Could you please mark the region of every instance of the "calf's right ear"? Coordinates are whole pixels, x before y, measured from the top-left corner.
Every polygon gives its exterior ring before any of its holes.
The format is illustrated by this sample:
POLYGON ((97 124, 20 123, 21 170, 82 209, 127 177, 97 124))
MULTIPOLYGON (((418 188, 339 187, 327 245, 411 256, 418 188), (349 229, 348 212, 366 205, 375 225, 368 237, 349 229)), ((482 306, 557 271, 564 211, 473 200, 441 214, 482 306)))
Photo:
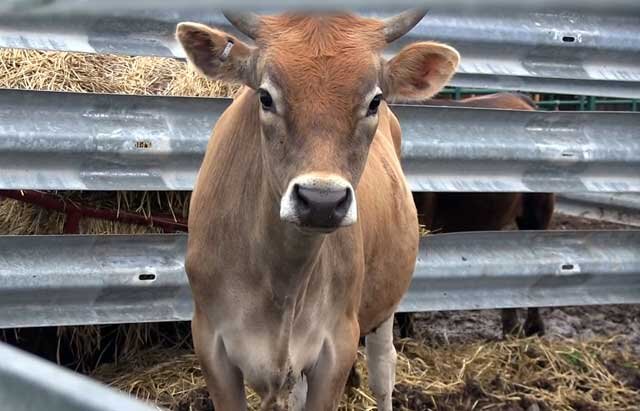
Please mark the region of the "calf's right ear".
POLYGON ((211 79, 243 84, 255 89, 258 85, 256 64, 258 52, 257 48, 249 46, 235 37, 226 33, 199 23, 184 22, 177 25, 176 37, 185 51, 188 61, 201 73, 211 79))

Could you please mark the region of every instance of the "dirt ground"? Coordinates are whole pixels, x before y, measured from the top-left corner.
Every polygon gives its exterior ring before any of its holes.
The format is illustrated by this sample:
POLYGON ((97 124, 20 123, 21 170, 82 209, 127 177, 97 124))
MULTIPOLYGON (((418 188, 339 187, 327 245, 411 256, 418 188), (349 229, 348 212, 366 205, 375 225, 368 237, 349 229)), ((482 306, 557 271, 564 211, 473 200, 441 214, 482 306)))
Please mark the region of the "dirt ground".
MULTIPOLYGON (((629 346, 633 348, 635 355, 640 356, 640 305, 611 305, 607 306, 597 306, 542 308, 541 312, 546 328, 545 338, 555 339, 568 338, 579 340, 589 340, 599 337, 619 336, 629 342, 629 346)), ((415 314, 417 338, 439 344, 458 344, 482 341, 497 341, 501 339, 500 310, 482 310, 478 311, 449 311, 415 314)), ((520 310, 520 314, 524 314, 524 310, 520 310)))
MULTIPOLYGON (((534 341, 551 344, 568 342, 569 347, 609 338, 616 338, 599 355, 605 352, 611 357, 601 363, 625 386, 636 392, 639 396, 634 405, 621 407, 600 405, 595 401, 571 401, 561 409, 581 411, 595 411, 640 410, 640 324, 640 305, 610 305, 600 306, 541 308, 540 312, 545 324, 546 332, 543 337, 535 337, 534 341)), ((464 347, 476 345, 487 346, 499 345, 503 341, 499 309, 474 311, 452 311, 415 314, 415 338, 426 346, 437 347, 464 347)), ((527 390, 514 389, 515 397, 521 397, 521 401, 505 402, 492 398, 492 385, 477 391, 471 383, 457 398, 430 397, 418 389, 397 384, 394 403, 402 410, 469 410, 482 409, 520 411, 555 410, 544 402, 532 402, 531 398, 537 398, 537 393, 531 396, 527 395, 527 390), (454 401, 453 406, 448 405, 450 401, 454 401)), ((569 392, 577 388, 565 383, 547 387, 545 381, 544 388, 557 389, 561 386, 569 392)), ((526 310, 518 310, 522 318, 526 310)), ((552 374, 552 366, 547 371, 552 374)))
POLYGON ((551 222, 550 230, 626 230, 637 229, 636 227, 620 224, 597 220, 594 220, 576 217, 555 213, 551 222))

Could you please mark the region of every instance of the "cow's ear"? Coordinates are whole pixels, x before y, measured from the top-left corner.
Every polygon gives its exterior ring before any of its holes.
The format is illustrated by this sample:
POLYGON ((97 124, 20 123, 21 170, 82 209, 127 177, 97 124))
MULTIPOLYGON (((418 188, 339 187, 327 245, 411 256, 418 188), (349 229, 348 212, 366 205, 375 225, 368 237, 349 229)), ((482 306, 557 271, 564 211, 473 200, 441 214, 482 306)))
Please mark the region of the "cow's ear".
POLYGON ((256 71, 257 49, 246 44, 235 37, 226 33, 202 24, 185 22, 177 25, 176 37, 185 51, 188 60, 196 69, 207 77, 213 79, 236 83, 241 83, 253 88, 257 88, 257 75, 256 71))
POLYGON ((413 101, 429 98, 436 94, 444 87, 454 74, 459 63, 460 57, 457 51, 449 46, 432 42, 420 42, 406 46, 393 58, 385 64, 383 85, 385 96, 390 101, 398 100, 413 101))

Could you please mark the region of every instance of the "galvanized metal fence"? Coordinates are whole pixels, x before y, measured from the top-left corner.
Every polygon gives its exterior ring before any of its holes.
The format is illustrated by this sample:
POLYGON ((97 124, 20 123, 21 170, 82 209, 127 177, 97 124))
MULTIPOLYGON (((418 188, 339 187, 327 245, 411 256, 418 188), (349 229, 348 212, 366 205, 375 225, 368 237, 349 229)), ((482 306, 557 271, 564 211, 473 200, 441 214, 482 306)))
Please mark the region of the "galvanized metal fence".
MULTIPOLYGON (((0 90, 0 122, 11 126, 0 128, 0 189, 83 190, 191 190, 213 125, 229 103, 228 99, 127 96, 0 90)), ((403 165, 413 191, 526 192, 640 192, 640 115, 636 113, 590 112, 538 112, 415 106, 394 106, 403 128, 403 165)))
POLYGON ((4 344, 0 342, 0 402, 3 410, 26 411, 48 410, 54 411, 157 411, 157 408, 147 405, 85 377, 4 344))
MULTIPOLYGON (((407 43, 427 39, 445 42, 457 48, 464 57, 452 84, 457 86, 630 98, 640 98, 640 46, 637 40, 637 29, 640 25, 640 13, 630 13, 628 9, 637 10, 638 6, 628 1, 626 11, 604 13, 600 10, 583 6, 569 11, 530 7, 523 10, 520 6, 507 5, 499 10, 486 6, 457 9, 452 1, 448 6, 432 10, 412 32, 390 46, 387 52, 392 54, 407 43)), ((48 50, 172 57, 185 57, 173 36, 176 23, 187 19, 214 25, 242 37, 219 13, 212 13, 213 6, 191 1, 163 9, 146 9, 131 1, 117 8, 117 3, 106 9, 96 2, 84 5, 81 12, 70 15, 17 12, 0 15, 0 47, 33 48, 48 50)), ((378 15, 365 10, 364 15, 378 15)), ((57 0, 62 5, 68 2, 57 0)))
MULTIPOLYGON (((426 311, 538 306, 579 305, 640 302, 640 231, 531 231, 527 232, 507 231, 435 235, 426 237, 422 242, 411 289, 401 305, 400 311, 426 311)), ((172 321, 189 320, 192 314, 191 294, 183 272, 186 235, 165 235, 135 236, 38 236, 0 237, 0 248, 3 252, 0 268, 0 277, 4 281, 0 303, 2 326, 9 327, 172 321)))
MULTIPOLYGON (((595 196, 620 208, 635 210, 640 189, 640 113, 529 112, 413 106, 395 106, 404 130, 403 163, 413 190, 420 191, 515 192, 565 192, 560 209, 595 196)), ((190 190, 212 126, 229 100, 102 95, 0 90, 0 189, 81 190, 190 190)), ((424 238, 411 288, 400 309, 411 311, 640 302, 640 231, 603 232, 508 232, 435 235, 424 238)), ((0 328, 9 327, 189 320, 192 308, 183 263, 185 236, 168 234, 139 236, 0 236, 0 328)), ((428 38, 448 42, 460 49, 464 59, 454 85, 630 98, 640 98, 640 19, 635 2, 622 2, 604 14, 573 2, 571 12, 514 8, 495 13, 466 7, 463 12, 434 11, 407 38, 390 49, 389 54, 407 42, 428 38)), ((55 50, 183 57, 172 36, 176 21, 195 20, 228 28, 219 14, 201 13, 202 1, 183 2, 185 10, 139 8, 145 2, 114 2, 108 10, 95 2, 81 13, 59 14, 73 3, 61 0, 31 9, 14 2, 0 10, 0 46, 55 50)), ((21 377, 18 369, 1 368, 7 361, 0 360, 0 402, 21 377)), ((0 357, 18 355, 0 346, 0 357)), ((638 221, 633 218, 621 217, 622 222, 638 221)))

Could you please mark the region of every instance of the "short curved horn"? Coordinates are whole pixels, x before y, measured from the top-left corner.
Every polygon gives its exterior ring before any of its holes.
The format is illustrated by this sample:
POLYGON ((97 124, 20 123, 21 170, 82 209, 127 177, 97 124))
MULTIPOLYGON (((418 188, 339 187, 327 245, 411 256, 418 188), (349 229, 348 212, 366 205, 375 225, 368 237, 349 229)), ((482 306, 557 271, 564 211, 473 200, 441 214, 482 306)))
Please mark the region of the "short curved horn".
POLYGON ((260 17, 258 14, 251 12, 238 12, 226 10, 223 10, 223 14, 228 21, 237 29, 244 34, 251 38, 255 40, 258 34, 259 27, 260 23, 260 17))
POLYGON ((384 27, 384 34, 386 42, 389 43, 393 42, 407 33, 420 22, 427 13, 428 9, 412 9, 391 17, 383 19, 384 27))

